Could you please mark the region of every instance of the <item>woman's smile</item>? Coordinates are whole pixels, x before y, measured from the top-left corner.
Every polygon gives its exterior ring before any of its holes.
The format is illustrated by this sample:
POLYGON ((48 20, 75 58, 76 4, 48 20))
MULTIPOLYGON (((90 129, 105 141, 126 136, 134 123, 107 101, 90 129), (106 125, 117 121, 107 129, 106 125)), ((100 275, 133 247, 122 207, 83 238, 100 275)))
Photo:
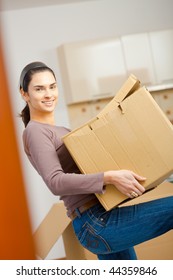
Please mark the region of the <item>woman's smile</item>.
POLYGON ((53 106, 54 104, 55 98, 54 100, 50 100, 42 101, 42 103, 49 107, 53 106))

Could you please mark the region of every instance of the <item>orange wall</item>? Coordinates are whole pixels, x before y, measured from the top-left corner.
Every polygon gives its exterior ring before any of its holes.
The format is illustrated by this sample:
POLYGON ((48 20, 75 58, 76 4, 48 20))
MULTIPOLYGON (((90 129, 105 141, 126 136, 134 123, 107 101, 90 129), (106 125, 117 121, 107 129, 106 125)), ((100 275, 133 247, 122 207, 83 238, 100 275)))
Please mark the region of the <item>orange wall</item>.
MULTIPOLYGON (((34 248, 31 231, 29 216, 25 194, 24 185, 18 152, 17 144, 13 122, 12 114, 10 108, 10 101, 4 64, 3 60, 2 45, 0 47, 0 259, 7 259, 5 260, 13 259, 35 259, 34 248)), ((14 90, 14 94, 16 94, 16 87, 14 90)), ((1 37, 0 42, 2 42, 1 37)))

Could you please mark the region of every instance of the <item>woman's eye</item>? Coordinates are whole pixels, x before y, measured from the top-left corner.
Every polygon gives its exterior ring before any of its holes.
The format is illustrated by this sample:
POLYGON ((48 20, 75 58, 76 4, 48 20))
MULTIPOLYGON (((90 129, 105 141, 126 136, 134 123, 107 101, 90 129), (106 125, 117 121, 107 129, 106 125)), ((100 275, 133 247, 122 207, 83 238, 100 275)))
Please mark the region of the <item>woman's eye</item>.
POLYGON ((55 84, 51 86, 50 89, 56 89, 56 84, 55 84))
POLYGON ((40 88, 36 88, 37 93, 38 92, 42 91, 42 89, 40 88))

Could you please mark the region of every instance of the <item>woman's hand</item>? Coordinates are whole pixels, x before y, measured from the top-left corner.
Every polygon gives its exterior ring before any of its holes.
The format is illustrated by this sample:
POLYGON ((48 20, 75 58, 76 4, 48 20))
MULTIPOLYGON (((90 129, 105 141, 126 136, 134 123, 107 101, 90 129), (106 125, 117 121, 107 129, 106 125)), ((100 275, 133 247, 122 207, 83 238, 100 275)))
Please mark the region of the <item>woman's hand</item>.
POLYGON ((137 174, 132 171, 128 170, 116 170, 114 171, 108 171, 104 172, 104 183, 105 185, 109 184, 113 184, 119 191, 125 195, 130 198, 133 198, 141 195, 144 193, 145 189, 140 183, 141 182, 143 182, 147 179, 137 174))

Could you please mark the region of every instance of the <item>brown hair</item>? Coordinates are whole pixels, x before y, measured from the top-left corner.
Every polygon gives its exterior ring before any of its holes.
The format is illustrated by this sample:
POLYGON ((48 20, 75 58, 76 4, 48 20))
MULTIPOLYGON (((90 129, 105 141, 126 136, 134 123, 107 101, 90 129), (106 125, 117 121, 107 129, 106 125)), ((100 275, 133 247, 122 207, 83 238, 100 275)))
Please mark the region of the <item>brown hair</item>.
MULTIPOLYGON (((33 62, 25 66, 21 73, 20 78, 20 89, 23 89, 24 92, 26 92, 28 91, 28 87, 33 75, 36 73, 40 72, 47 71, 47 70, 51 72, 55 78, 56 81, 56 79, 55 75, 52 69, 50 68, 45 64, 41 62, 33 62)), ((30 113, 28 104, 26 104, 26 105, 23 109, 19 115, 22 119, 23 122, 25 126, 25 128, 30 120, 30 113)))

